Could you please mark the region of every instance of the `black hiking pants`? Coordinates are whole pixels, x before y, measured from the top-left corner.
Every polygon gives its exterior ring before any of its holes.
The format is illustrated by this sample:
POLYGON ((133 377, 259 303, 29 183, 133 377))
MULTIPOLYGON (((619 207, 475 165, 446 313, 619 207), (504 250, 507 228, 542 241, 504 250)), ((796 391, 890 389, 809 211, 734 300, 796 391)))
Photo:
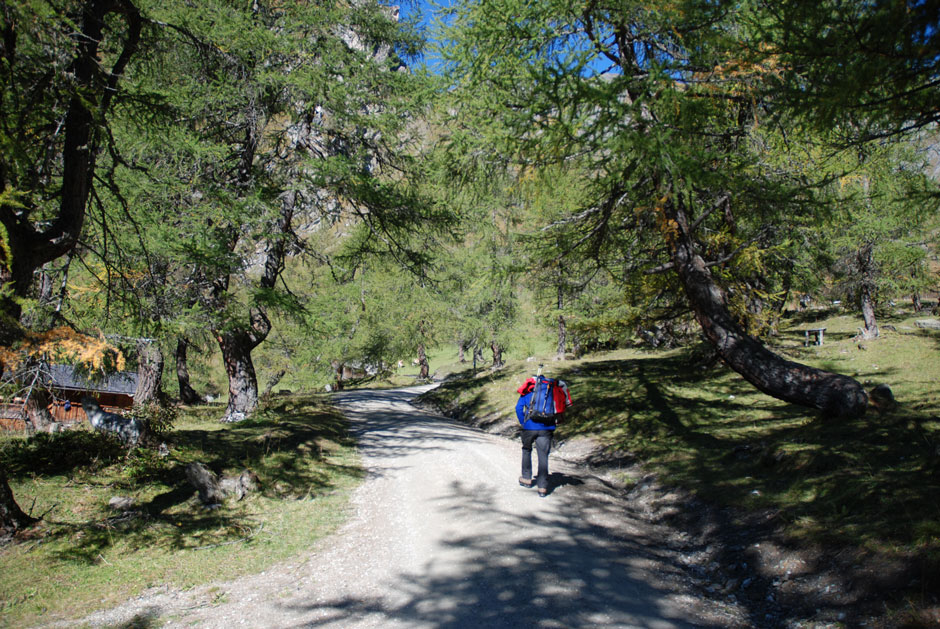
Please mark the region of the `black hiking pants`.
POLYGON ((554 430, 522 430, 522 478, 527 479, 532 479, 532 449, 534 443, 537 454, 538 464, 536 482, 537 486, 542 489, 548 489, 548 460, 553 438, 554 430))

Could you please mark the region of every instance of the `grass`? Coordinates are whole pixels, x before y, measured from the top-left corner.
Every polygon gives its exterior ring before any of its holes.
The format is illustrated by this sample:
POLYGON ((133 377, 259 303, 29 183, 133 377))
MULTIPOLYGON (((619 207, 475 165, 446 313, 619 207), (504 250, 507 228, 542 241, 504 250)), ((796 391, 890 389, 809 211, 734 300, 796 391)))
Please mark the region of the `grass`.
POLYGON ((334 530, 345 516, 349 493, 363 475, 344 419, 314 397, 279 397, 254 419, 229 426, 218 423, 219 407, 199 407, 185 414, 165 439, 171 453, 164 458, 151 450, 138 449, 128 455, 107 438, 82 430, 30 439, 7 438, 0 452, 11 473, 11 486, 21 507, 43 517, 40 525, 0 551, 0 625, 19 626, 77 616, 115 604, 155 586, 189 587, 219 579, 259 572, 274 563, 310 550, 315 541, 334 530), (237 474, 247 467, 258 475, 262 490, 213 510, 203 508, 185 478, 184 468, 190 461, 200 461, 218 474, 237 474), (134 498, 137 513, 129 518, 107 508, 113 495, 134 498))
MULTIPOLYGON (((891 387, 899 404, 895 409, 852 420, 827 419, 810 410, 780 402, 755 390, 736 374, 720 365, 703 368, 691 350, 664 352, 622 351, 561 363, 545 362, 548 371, 568 382, 575 404, 559 428, 558 438, 593 437, 608 450, 631 456, 659 475, 662 482, 684 487, 716 504, 738 507, 743 511, 770 510, 786 523, 786 534, 806 542, 846 544, 882 552, 922 552, 936 560, 940 554, 940 396, 939 333, 917 329, 913 320, 926 317, 902 313, 881 319, 883 338, 861 344, 853 338, 860 324, 854 317, 816 310, 787 320, 774 350, 794 360, 852 375, 870 388, 883 382, 891 387), (826 340, 822 346, 803 347, 802 328, 826 326, 826 340)), ((533 372, 533 363, 513 362, 505 369, 483 377, 455 380, 428 394, 439 407, 457 409, 481 417, 512 416, 518 385, 533 372)))

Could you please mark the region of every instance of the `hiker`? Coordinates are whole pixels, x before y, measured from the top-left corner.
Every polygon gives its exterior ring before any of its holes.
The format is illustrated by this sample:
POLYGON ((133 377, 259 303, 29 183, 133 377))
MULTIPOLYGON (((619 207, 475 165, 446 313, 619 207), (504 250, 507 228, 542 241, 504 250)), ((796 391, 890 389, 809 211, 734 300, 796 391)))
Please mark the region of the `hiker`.
POLYGON ((548 460, 556 424, 549 425, 540 423, 534 419, 525 417, 527 410, 532 400, 533 392, 535 388, 535 380, 530 378, 517 391, 520 395, 516 408, 516 414, 519 422, 522 427, 522 475, 519 479, 519 484, 525 487, 532 487, 537 484, 539 497, 546 497, 548 493, 548 460), (532 476, 532 449, 534 443, 538 460, 537 476, 534 482, 532 476))

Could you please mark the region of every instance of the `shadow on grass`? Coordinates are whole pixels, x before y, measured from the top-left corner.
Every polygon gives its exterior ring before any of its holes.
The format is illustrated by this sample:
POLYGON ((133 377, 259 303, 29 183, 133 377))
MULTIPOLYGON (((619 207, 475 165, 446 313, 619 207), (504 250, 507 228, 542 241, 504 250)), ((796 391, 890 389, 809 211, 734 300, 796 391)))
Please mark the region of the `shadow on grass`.
POLYGON ((789 321, 794 325, 808 327, 819 327, 818 323, 838 315, 843 311, 834 307, 829 308, 812 308, 799 311, 788 311, 784 314, 783 318, 789 321))
MULTIPOLYGON (((810 411, 760 395, 738 377, 722 368, 705 372, 691 368, 680 355, 675 357, 595 363, 583 369, 578 377, 579 405, 582 409, 565 428, 567 434, 607 434, 610 446, 629 451, 663 469, 670 479, 722 503, 783 510, 785 520, 799 523, 803 533, 815 538, 857 543, 918 544, 940 533, 940 507, 934 496, 940 494, 940 451, 940 426, 925 427, 926 418, 906 409, 918 407, 915 399, 894 411, 880 415, 875 411, 855 420, 826 419, 810 411)), ((882 370, 858 376, 884 379, 892 375, 882 370)))
MULTIPOLYGON (((151 451, 140 451, 112 459, 112 467, 102 467, 100 456, 92 456, 98 467, 90 467, 89 460, 70 459, 67 471, 81 473, 92 482, 82 484, 88 488, 100 478, 105 485, 95 499, 99 505, 91 521, 76 521, 71 513, 63 517, 46 519, 48 540, 62 542, 58 559, 93 564, 107 548, 121 543, 131 548, 155 547, 175 550, 250 538, 258 523, 249 512, 255 495, 238 504, 229 502, 209 511, 195 497, 195 491, 186 478, 185 465, 197 460, 219 475, 236 475, 246 468, 258 475, 263 498, 297 500, 332 491, 336 476, 361 476, 360 469, 330 460, 332 451, 353 446, 346 421, 337 412, 310 404, 308 400, 280 399, 256 418, 227 426, 217 422, 189 423, 164 435, 171 454, 163 459, 151 451), (104 505, 113 494, 151 496, 126 512, 105 514, 104 505)), ((40 466, 32 470, 34 477, 63 473, 63 466, 40 466)), ((74 433, 84 439, 103 439, 92 433, 74 433)), ((27 467, 27 460, 16 463, 27 467)))
POLYGON ((57 433, 39 432, 27 439, 18 439, 5 444, 0 457, 11 477, 44 476, 66 474, 79 469, 99 469, 127 457, 127 450, 115 439, 99 433, 83 430, 72 430, 67 432, 57 433))
POLYGON ((940 331, 924 329, 919 329, 908 333, 919 337, 929 341, 934 345, 936 349, 940 350, 940 331))

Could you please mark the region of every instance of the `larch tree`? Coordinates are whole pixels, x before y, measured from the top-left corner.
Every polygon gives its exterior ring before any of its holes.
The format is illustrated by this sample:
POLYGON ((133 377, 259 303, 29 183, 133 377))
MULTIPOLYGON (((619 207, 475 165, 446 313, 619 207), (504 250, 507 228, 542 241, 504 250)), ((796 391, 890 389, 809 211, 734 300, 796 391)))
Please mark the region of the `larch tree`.
POLYGON ((729 308, 729 296, 720 271, 734 265, 739 254, 789 221, 812 220, 805 187, 791 172, 763 169, 755 146, 762 131, 759 123, 772 102, 758 96, 771 67, 756 64, 741 54, 751 3, 679 2, 593 2, 585 6, 555 1, 488 0, 458 4, 453 13, 448 52, 456 89, 486 94, 480 114, 481 125, 492 119, 505 129, 500 149, 526 164, 569 163, 588 174, 586 202, 557 225, 561 240, 570 243, 566 254, 582 259, 611 259, 628 241, 644 274, 673 273, 688 305, 721 359, 760 390, 779 399, 821 410, 830 415, 855 415, 865 411, 868 396, 856 380, 794 362, 775 354, 747 332, 729 308))
POLYGON ((4 148, 0 160, 0 222, 4 228, 0 244, 0 303, 4 344, 13 339, 22 309, 22 300, 31 294, 34 272, 71 251, 81 233, 99 152, 108 144, 107 123, 126 68, 138 49, 142 25, 139 9, 131 2, 87 0, 52 4, 47 2, 4 3, 0 10, 1 54, 0 132, 4 148))
MULTIPOLYGON (((121 91, 124 71, 137 52, 143 26, 137 5, 132 1, 88 0, 54 3, 35 1, 1 4, 0 11, 0 142, 0 226, 0 345, 7 349, 22 342, 26 332, 20 322, 24 302, 33 295, 35 272, 72 251, 82 230, 99 152, 108 145, 108 124, 116 97, 121 91)), ((0 466, 0 529, 5 533, 18 530, 31 521, 16 504, 4 470, 0 466)))
POLYGON ((178 196, 177 217, 168 224, 176 236, 165 239, 175 251, 175 266, 196 288, 196 302, 220 348, 228 377, 229 399, 223 421, 236 421, 249 415, 258 404, 258 384, 251 353, 272 332, 271 309, 299 309, 299 300, 283 285, 282 276, 288 256, 305 252, 303 227, 358 220, 370 226, 378 240, 422 218, 408 195, 400 190, 401 173, 407 169, 400 134, 416 77, 400 70, 399 54, 414 52, 415 40, 388 8, 371 1, 331 5, 257 3, 236 10, 224 3, 203 4, 195 11, 186 3, 163 3, 152 15, 169 35, 164 63, 171 71, 151 75, 190 141, 167 146, 160 160, 176 165, 187 174, 190 194, 178 196))
POLYGON ((924 245, 930 219, 936 216, 930 196, 937 188, 927 180, 922 157, 910 146, 895 144, 886 146, 868 146, 863 150, 852 152, 852 164, 841 163, 849 168, 830 185, 832 212, 835 220, 829 229, 828 247, 822 251, 835 262, 830 268, 835 284, 836 295, 857 305, 862 315, 863 325, 859 332, 860 339, 870 340, 879 336, 875 310, 888 301, 915 292, 922 283, 927 270, 927 252, 924 245))

